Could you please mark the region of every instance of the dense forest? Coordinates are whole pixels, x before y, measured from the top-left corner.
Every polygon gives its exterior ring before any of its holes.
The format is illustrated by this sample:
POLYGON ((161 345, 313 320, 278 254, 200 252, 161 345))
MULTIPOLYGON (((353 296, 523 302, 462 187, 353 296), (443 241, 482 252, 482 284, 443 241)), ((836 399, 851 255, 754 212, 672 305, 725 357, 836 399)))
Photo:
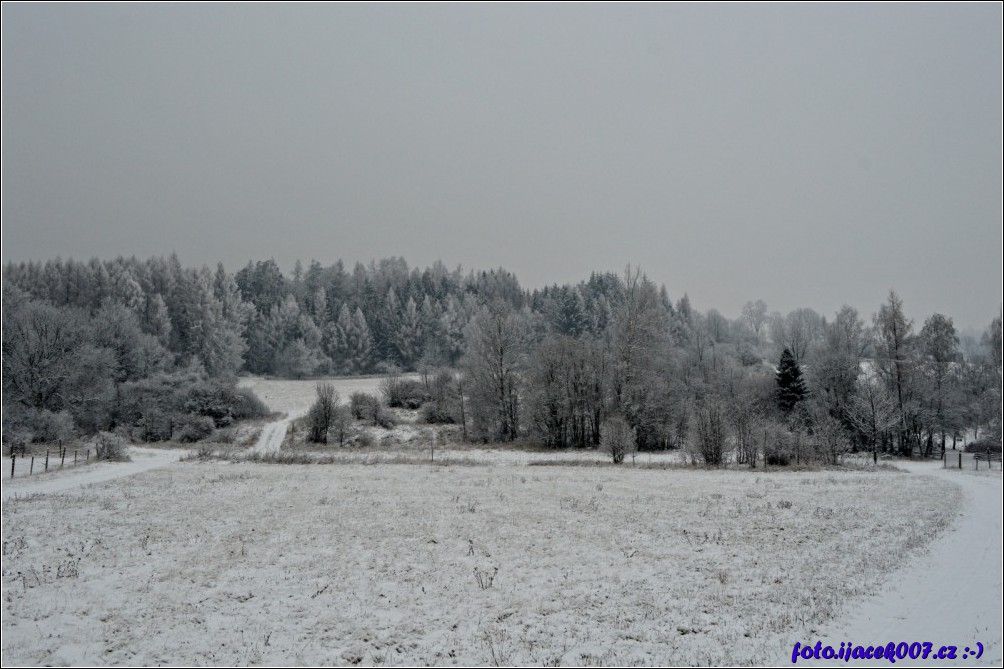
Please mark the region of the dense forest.
POLYGON ((252 262, 232 275, 223 268, 186 268, 174 257, 8 264, 3 272, 3 439, 45 441, 103 430, 122 430, 135 440, 193 439, 233 420, 267 413, 256 397, 233 386, 238 373, 301 377, 421 371, 420 402, 428 422, 458 423, 471 441, 526 441, 548 447, 596 447, 609 421, 625 423, 638 450, 688 448, 706 463, 834 461, 848 449, 931 454, 954 446, 961 435, 999 445, 1001 437, 1001 316, 997 316, 980 338, 960 337, 950 317, 937 313, 916 324, 894 291, 868 320, 847 305, 830 318, 807 308, 772 314, 763 300, 750 301, 733 320, 713 308, 700 312, 684 294, 675 301, 635 268, 622 274, 596 273, 579 283, 528 291, 505 269, 465 273, 437 263, 422 271, 395 257, 346 270, 342 263, 297 265, 287 277, 273 260, 252 262))

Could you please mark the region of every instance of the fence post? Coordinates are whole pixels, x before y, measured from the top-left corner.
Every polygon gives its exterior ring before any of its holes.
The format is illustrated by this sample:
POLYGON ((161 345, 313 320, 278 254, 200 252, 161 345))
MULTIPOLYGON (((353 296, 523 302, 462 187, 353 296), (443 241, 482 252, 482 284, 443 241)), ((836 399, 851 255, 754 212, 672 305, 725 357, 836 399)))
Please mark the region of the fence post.
POLYGON ((30 477, 33 473, 33 468, 35 456, 33 455, 32 454, 30 464, 29 475, 30 477))
POLYGON ((86 453, 85 454, 85 463, 89 462, 89 455, 90 449, 87 449, 86 453))
POLYGON ((61 452, 61 456, 60 469, 62 469, 64 465, 65 461, 65 448, 63 448, 61 452))
POLYGON ((77 465, 78 455, 78 449, 75 449, 74 454, 74 465, 77 465))
POLYGON ((960 451, 958 455, 959 461, 959 465, 958 467, 961 471, 962 467, 962 452, 960 451))
POLYGON ((17 456, 16 453, 12 452, 11 457, 11 478, 14 478, 15 470, 15 465, 17 456))
POLYGON ((49 449, 46 449, 45 464, 45 472, 49 471, 48 470, 49 462, 49 449))

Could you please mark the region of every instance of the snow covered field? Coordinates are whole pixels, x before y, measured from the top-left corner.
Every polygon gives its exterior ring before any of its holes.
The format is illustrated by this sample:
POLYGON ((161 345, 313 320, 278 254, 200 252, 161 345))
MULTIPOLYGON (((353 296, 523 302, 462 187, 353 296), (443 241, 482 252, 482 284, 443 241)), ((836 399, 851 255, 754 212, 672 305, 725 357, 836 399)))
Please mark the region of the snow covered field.
MULTIPOLYGON (((488 664, 771 664, 795 642, 819 635, 831 619, 849 619, 896 567, 922 567, 956 530, 939 537, 958 513, 974 512, 963 491, 967 481, 1000 495, 1000 477, 940 476, 893 472, 760 472, 571 467, 380 465, 318 466, 179 462, 127 477, 43 494, 3 486, 3 664, 488 664)), ((929 601, 930 609, 913 610, 918 620, 946 615, 942 606, 929 601)), ((948 612, 965 621, 967 610, 948 612)))
MULTIPOLYGON (((879 591, 857 604, 852 610, 826 624, 810 642, 817 638, 837 647, 842 640, 865 645, 893 642, 931 641, 936 652, 942 645, 958 645, 957 659, 949 664, 961 666, 974 662, 972 658, 963 658, 965 648, 976 648, 975 641, 981 642, 986 647, 979 663, 988 666, 1001 666, 1004 661, 1004 647, 1001 636, 1004 593, 1002 578, 1002 481, 1001 471, 942 469, 939 462, 899 461, 896 465, 915 475, 931 476, 960 485, 964 497, 951 529, 939 539, 930 543, 930 549, 920 560, 913 560, 895 572, 879 591)), ((787 654, 777 659, 778 664, 790 663, 790 647, 787 654)), ((833 664, 820 661, 817 665, 833 664)))
MULTIPOLYGON (((260 377, 245 377, 240 379, 238 386, 250 388, 274 411, 284 413, 285 417, 264 427, 258 441, 250 451, 260 455, 277 453, 281 447, 290 423, 294 420, 305 415, 316 397, 316 387, 318 383, 324 381, 334 385, 341 403, 347 404, 352 393, 361 392, 380 397, 380 386, 386 376, 304 380, 267 379, 260 377)), ((403 375, 402 378, 417 378, 417 375, 403 375)))
MULTIPOLYGON (((332 384, 340 396, 342 403, 347 403, 352 393, 359 392, 380 396, 380 385, 386 377, 379 376, 304 380, 270 379, 254 376, 240 378, 237 386, 250 388, 274 411, 299 415, 305 413, 316 397, 316 386, 318 382, 328 382, 332 384)), ((401 379, 418 379, 416 374, 403 374, 401 379)))

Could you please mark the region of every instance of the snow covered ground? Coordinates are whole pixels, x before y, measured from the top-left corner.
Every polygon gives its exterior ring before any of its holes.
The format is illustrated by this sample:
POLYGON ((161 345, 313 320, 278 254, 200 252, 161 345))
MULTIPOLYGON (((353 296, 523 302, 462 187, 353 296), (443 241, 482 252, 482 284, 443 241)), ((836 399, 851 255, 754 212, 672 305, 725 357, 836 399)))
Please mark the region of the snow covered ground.
MULTIPOLYGON (((12 496, 57 493, 87 485, 106 482, 111 480, 144 472, 171 464, 178 461, 185 451, 138 447, 129 447, 129 453, 131 460, 126 462, 95 462, 91 464, 43 473, 37 473, 31 477, 24 476, 12 480, 4 479, 2 483, 2 492, 4 500, 12 496)), ((6 526, 3 531, 6 537, 6 526)))
MULTIPOLYGON (((286 414, 283 418, 265 426, 251 452, 261 455, 276 453, 280 450, 290 424, 293 420, 304 416, 316 397, 316 385, 320 382, 332 383, 339 394, 341 403, 347 404, 352 393, 360 392, 380 396, 380 385, 386 377, 376 377, 297 380, 266 379, 261 377, 244 377, 239 380, 238 386, 250 388, 274 411, 286 414)), ((417 375, 405 375, 401 378, 417 378, 417 375)))
MULTIPOLYGON (((980 664, 1000 667, 1004 662, 1004 649, 1001 637, 1003 592, 1002 587, 1002 472, 942 469, 941 462, 900 462, 896 465, 916 475, 925 475, 960 485, 963 496, 950 532, 929 540, 930 550, 917 559, 908 560, 881 589, 848 609, 847 613, 800 640, 804 644, 814 644, 817 639, 838 648, 841 641, 863 646, 902 642, 931 641, 936 652, 943 645, 958 646, 955 662, 938 660, 936 664, 961 666, 973 664, 973 658, 963 658, 966 648, 975 649, 977 640, 985 646, 980 664)), ((786 655, 776 660, 779 665, 791 663, 790 647, 786 655)), ((943 499, 917 500, 921 503, 941 504, 943 499)), ((820 661, 815 664, 822 666, 833 663, 820 661)))
MULTIPOLYGON (((965 518, 981 511, 968 486, 984 486, 1000 500, 1001 476, 874 472, 750 472, 599 467, 274 465, 212 461, 174 463, 127 477, 56 491, 3 489, 3 663, 8 664, 432 664, 770 664, 789 655, 792 642, 817 637, 836 623, 854 624, 872 594, 897 583, 894 567, 940 564, 939 550, 958 545, 952 577, 982 550, 1000 575, 1000 511, 974 516, 977 527, 996 518, 996 526, 969 535, 965 518), (954 519, 960 529, 943 532, 954 519)), ((999 598, 996 622, 961 604, 901 602, 886 596, 886 604, 904 617, 902 631, 865 622, 863 631, 918 637, 921 622, 955 616, 960 626, 981 625, 1000 636, 999 598)), ((990 582, 955 578, 961 600, 965 593, 990 582)))

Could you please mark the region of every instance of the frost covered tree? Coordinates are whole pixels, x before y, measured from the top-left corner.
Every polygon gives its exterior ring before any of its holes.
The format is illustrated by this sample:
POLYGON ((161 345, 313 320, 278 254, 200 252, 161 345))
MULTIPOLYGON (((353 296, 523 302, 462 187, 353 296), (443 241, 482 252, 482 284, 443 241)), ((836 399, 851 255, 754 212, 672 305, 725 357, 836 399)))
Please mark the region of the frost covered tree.
POLYGON ((729 421, 735 441, 737 464, 747 464, 752 468, 756 468, 760 447, 760 437, 765 419, 764 411, 753 393, 746 391, 738 394, 732 401, 732 405, 729 415, 729 421))
POLYGON ((357 307, 352 318, 351 327, 345 333, 346 347, 346 364, 353 373, 362 373, 370 369, 373 346, 373 339, 366 319, 361 309, 357 307))
POLYGON ((800 308, 792 311, 786 316, 782 317, 778 314, 774 314, 770 320, 770 334, 775 346, 781 349, 787 348, 797 362, 801 364, 807 359, 813 347, 823 336, 824 320, 817 312, 808 308, 800 308))
POLYGON ((659 418, 669 413, 664 410, 667 397, 665 380, 659 369, 665 360, 670 346, 669 329, 670 316, 660 298, 658 289, 640 270, 629 266, 624 273, 622 296, 610 325, 610 409, 624 416, 635 431, 639 449, 646 450, 664 447, 666 440, 664 422, 659 418))
POLYGON ((864 323, 854 308, 845 305, 836 315, 833 321, 824 327, 824 333, 813 361, 810 383, 812 395, 816 403, 834 418, 847 423, 847 407, 854 390, 856 381, 861 371, 861 359, 867 345, 864 323))
POLYGON ((768 319, 767 312, 767 304, 762 300, 757 300, 754 302, 750 301, 745 304, 742 311, 742 317, 746 324, 754 334, 758 341, 759 341, 763 328, 768 319))
POLYGON ((1004 367, 1002 343, 1002 319, 999 315, 992 322, 989 329, 982 338, 982 344, 988 351, 988 358, 990 362, 990 371, 989 375, 992 381, 989 391, 985 393, 986 415, 990 416, 990 438, 999 446, 1002 442, 1002 375, 1004 375, 1004 367))
POLYGON ((918 340, 921 359, 921 370, 926 381, 927 401, 933 420, 932 428, 928 433, 927 456, 931 452, 934 433, 939 431, 941 451, 945 451, 946 441, 946 434, 952 432, 959 422, 954 380, 951 371, 961 359, 959 351, 959 340, 951 319, 941 314, 934 314, 926 320, 919 334, 918 340))
POLYGON ((909 361, 911 350, 913 321, 906 318, 902 301, 896 293, 891 289, 887 303, 882 305, 874 319, 877 338, 876 354, 879 366, 896 396, 900 419, 899 442, 900 453, 908 455, 912 447, 908 439, 906 409, 909 398, 907 389, 909 361))
POLYGON ((81 320, 70 312, 28 300, 18 301, 8 297, 9 291, 5 285, 2 357, 4 403, 16 401, 33 408, 57 410, 63 409, 63 392, 65 385, 76 373, 78 357, 85 342, 81 320))
POLYGON ((463 364, 466 379, 465 389, 468 394, 474 437, 486 440, 511 441, 520 436, 520 395, 522 388, 526 352, 527 324, 524 316, 503 302, 496 302, 482 308, 469 324, 466 333, 466 352, 463 364))
POLYGON ((600 427, 600 448, 611 457, 614 464, 621 464, 627 455, 633 454, 636 450, 636 443, 634 431, 624 418, 618 415, 614 415, 607 418, 600 427))
POLYGON ((404 369, 413 370, 423 351, 423 339, 422 322, 418 307, 413 298, 409 297, 399 316, 392 339, 398 357, 404 369))
POLYGON ((148 293, 144 300, 141 323, 144 331, 154 336, 165 347, 169 345, 171 338, 171 323, 169 313, 165 301, 160 293, 148 293))
POLYGON ((710 466, 719 466, 724 464, 728 438, 728 426, 727 409, 720 396, 706 395, 696 402, 694 410, 694 434, 696 450, 706 464, 710 466))
POLYGON ((873 461, 877 463, 879 440, 886 432, 899 424, 899 412, 897 400, 886 385, 873 378, 863 378, 858 381, 850 401, 848 414, 853 424, 865 437, 873 454, 873 461))
POLYGON ((327 444, 329 431, 336 421, 336 415, 340 399, 338 394, 333 385, 327 382, 321 382, 316 385, 316 398, 307 415, 308 437, 310 442, 327 444))
POLYGON ((600 441, 599 428, 606 414, 606 399, 609 376, 609 354, 602 344, 590 338, 575 338, 550 332, 530 353, 526 376, 525 411, 531 432, 541 438, 546 446, 556 448, 571 446, 580 447, 595 447, 600 441))

